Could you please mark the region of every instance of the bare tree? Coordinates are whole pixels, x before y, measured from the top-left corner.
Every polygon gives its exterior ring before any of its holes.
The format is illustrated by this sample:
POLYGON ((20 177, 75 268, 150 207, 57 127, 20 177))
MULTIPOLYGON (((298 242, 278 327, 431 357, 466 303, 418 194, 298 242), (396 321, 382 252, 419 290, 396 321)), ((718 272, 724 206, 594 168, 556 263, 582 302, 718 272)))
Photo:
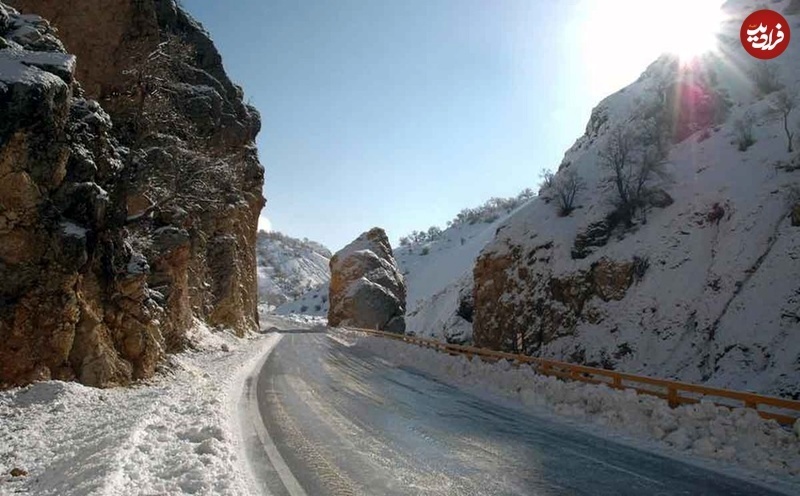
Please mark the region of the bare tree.
POLYGON ((599 152, 599 156, 603 164, 612 171, 614 183, 616 187, 620 202, 624 206, 630 205, 629 190, 629 184, 630 170, 633 164, 634 140, 632 134, 621 126, 617 126, 611 130, 609 138, 604 148, 599 152))
POLYGON ((128 225, 149 219, 153 212, 173 207, 180 207, 190 212, 198 212, 226 202, 229 194, 234 195, 235 173, 233 164, 241 163, 241 156, 229 150, 219 150, 209 146, 208 140, 203 137, 192 119, 181 106, 183 89, 174 82, 182 80, 182 75, 195 56, 194 47, 178 35, 168 36, 143 58, 131 61, 131 66, 123 73, 128 76, 127 89, 120 97, 121 113, 127 117, 121 120, 127 127, 127 143, 130 149, 125 170, 129 177, 124 186, 126 196, 133 184, 150 205, 140 213, 127 217, 128 225))
POLYGON ((551 170, 545 169, 540 173, 540 177, 539 192, 541 194, 548 191, 552 188, 554 181, 555 176, 551 170))
POLYGON ((637 134, 630 130, 620 126, 613 128, 605 146, 599 153, 601 163, 612 172, 612 180, 616 187, 618 198, 618 211, 629 224, 637 210, 641 209, 646 214, 649 184, 659 176, 664 176, 663 167, 668 147, 663 135, 661 124, 644 124, 637 134))
POLYGON ((796 91, 785 89, 776 94, 770 103, 771 113, 777 115, 782 118, 784 129, 787 139, 787 152, 793 153, 793 146, 794 130, 789 127, 789 117, 792 112, 798 105, 798 97, 796 91))
POLYGON ((131 67, 123 72, 129 79, 129 89, 125 92, 128 102, 132 140, 132 148, 137 149, 150 135, 161 131, 164 126, 171 125, 177 130, 185 131, 184 135, 191 135, 192 129, 186 129, 187 123, 170 98, 170 82, 180 80, 178 73, 183 65, 189 62, 194 55, 194 49, 178 35, 168 35, 166 39, 145 57, 132 61, 131 67))
POLYGON ((557 203, 559 208, 559 216, 568 216, 574 209, 574 203, 578 192, 584 189, 584 183, 574 170, 568 169, 557 175, 553 181, 552 188, 557 203))

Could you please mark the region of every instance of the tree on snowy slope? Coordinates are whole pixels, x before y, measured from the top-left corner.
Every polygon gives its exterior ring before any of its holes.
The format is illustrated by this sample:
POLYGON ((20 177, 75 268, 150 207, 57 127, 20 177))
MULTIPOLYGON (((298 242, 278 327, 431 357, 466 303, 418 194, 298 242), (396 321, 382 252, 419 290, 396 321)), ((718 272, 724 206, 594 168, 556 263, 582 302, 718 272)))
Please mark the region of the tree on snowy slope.
POLYGON ((798 93, 794 90, 784 89, 777 93, 770 103, 770 113, 781 117, 783 121, 783 125, 787 140, 787 152, 793 153, 793 146, 794 130, 790 129, 789 122, 790 113, 798 106, 798 93))
POLYGON ((605 147, 600 150, 599 155, 602 165, 611 171, 617 195, 617 212, 629 226, 637 210, 646 216, 651 183, 656 179, 664 176, 664 166, 670 143, 671 119, 660 103, 656 103, 642 108, 636 120, 639 127, 636 132, 629 126, 620 125, 612 129, 605 147))
POLYGON ((542 176, 543 181, 540 187, 540 196, 549 202, 555 200, 558 210, 559 216, 568 216, 575 208, 574 204, 578 193, 586 186, 583 180, 578 176, 576 171, 571 169, 566 169, 556 175, 549 171, 545 171, 542 176))

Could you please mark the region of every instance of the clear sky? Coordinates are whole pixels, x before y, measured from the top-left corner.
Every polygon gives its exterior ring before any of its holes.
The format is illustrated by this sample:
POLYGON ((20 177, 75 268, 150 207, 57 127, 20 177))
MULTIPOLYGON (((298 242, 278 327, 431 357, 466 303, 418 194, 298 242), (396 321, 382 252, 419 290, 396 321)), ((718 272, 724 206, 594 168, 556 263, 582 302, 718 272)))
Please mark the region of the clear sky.
POLYGON ((315 239, 336 250, 373 225, 385 228, 393 242, 413 230, 442 225, 463 208, 475 206, 494 196, 511 196, 528 186, 535 188, 542 168, 557 169, 565 150, 582 134, 592 108, 605 96, 636 79, 663 48, 649 34, 667 20, 640 11, 652 4, 639 0, 261 0, 183 0, 184 6, 205 25, 221 52, 230 77, 244 87, 247 99, 262 112, 263 127, 258 143, 266 173, 264 217, 274 229, 295 237, 315 239))

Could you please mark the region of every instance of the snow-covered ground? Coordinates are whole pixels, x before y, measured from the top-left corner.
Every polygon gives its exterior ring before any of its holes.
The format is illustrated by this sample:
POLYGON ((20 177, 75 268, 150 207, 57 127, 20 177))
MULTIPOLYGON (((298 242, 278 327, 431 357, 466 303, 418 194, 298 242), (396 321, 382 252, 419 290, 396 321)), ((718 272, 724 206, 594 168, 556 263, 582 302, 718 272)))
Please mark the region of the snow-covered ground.
POLYGON ((309 316, 327 318, 329 306, 329 283, 327 282, 305 293, 297 299, 286 303, 278 307, 274 311, 275 314, 288 317, 295 315, 305 315, 309 316))
POLYGON ((244 459, 236 405, 241 393, 244 376, 277 340, 278 336, 258 334, 242 339, 225 332, 213 332, 199 323, 191 332, 195 350, 172 356, 155 379, 128 388, 94 389, 77 384, 53 381, 37 383, 27 387, 0 392, 0 494, 34 494, 42 496, 192 494, 243 495, 254 494, 248 466, 244 459), (24 475, 11 476, 13 469, 24 471, 24 475))
POLYGON ((752 410, 744 408, 730 409, 707 402, 670 409, 664 400, 649 396, 638 395, 632 390, 618 391, 605 386, 563 381, 537 374, 529 367, 514 368, 507 362, 488 363, 460 356, 456 357, 390 340, 339 329, 332 337, 343 344, 360 347, 385 359, 392 365, 411 367, 481 396, 497 395, 526 409, 564 419, 569 419, 601 435, 615 437, 684 459, 704 460, 718 467, 733 467, 763 481, 784 484, 800 492, 800 420, 792 430, 761 418, 752 410))

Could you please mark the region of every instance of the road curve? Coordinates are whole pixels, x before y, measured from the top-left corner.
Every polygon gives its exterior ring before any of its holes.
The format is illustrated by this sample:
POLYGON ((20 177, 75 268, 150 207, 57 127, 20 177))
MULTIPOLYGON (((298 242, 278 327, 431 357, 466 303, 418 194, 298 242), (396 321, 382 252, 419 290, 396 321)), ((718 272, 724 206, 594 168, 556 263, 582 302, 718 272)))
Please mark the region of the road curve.
POLYGON ((260 452, 250 456, 254 472, 266 494, 295 496, 352 495, 585 495, 590 496, 617 495, 675 495, 778 496, 784 493, 587 434, 563 425, 489 402, 443 384, 413 370, 393 367, 378 357, 341 344, 322 333, 310 331, 287 332, 263 364, 252 386, 254 418, 259 417, 260 452))

